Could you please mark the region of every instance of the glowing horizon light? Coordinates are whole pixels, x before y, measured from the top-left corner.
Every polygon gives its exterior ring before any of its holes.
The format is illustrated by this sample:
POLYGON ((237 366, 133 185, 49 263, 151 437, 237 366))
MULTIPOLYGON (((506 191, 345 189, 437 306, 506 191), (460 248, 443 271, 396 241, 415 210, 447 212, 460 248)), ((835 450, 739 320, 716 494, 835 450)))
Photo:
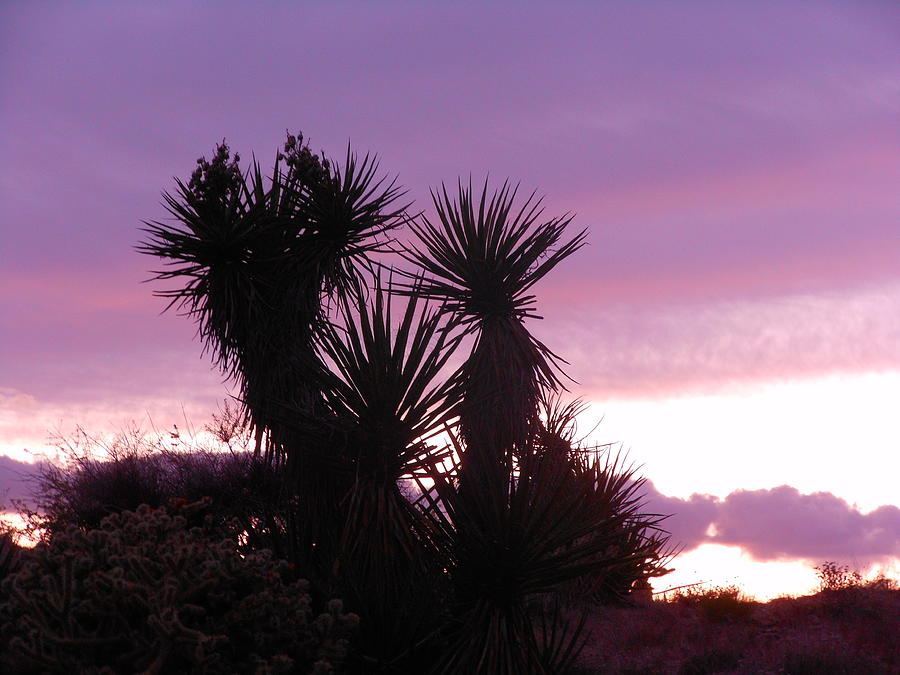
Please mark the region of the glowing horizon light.
MULTIPOLYGON (((830 492, 866 514, 884 505, 898 505, 893 476, 900 472, 900 424, 890 410, 900 391, 900 372, 824 376, 803 380, 743 385, 740 389, 717 394, 676 396, 643 400, 615 400, 591 406, 582 423, 589 430, 600 415, 604 416, 594 436, 619 441, 661 494, 686 499, 694 495, 713 495, 722 499, 732 492, 790 485, 803 493, 830 492), (839 463, 843 468, 839 473, 833 470, 839 463)), ((680 554, 670 565, 676 571, 652 582, 655 592, 686 584, 735 585, 759 599, 813 592, 819 586, 814 566, 824 561, 795 560, 757 561, 738 546, 706 543, 680 554)), ((900 578, 900 558, 877 561, 837 560, 864 573, 900 578)))
POLYGON ((593 437, 599 441, 621 443, 631 460, 643 467, 641 472, 663 494, 685 498, 695 493, 722 496, 739 489, 751 490, 788 484, 804 493, 828 491, 868 512, 884 505, 898 505, 894 478, 900 471, 900 422, 895 409, 900 390, 900 372, 838 374, 800 380, 746 384, 724 393, 600 401, 596 395, 585 396, 592 403, 581 419, 583 428, 590 429, 600 420, 593 437))
MULTIPOLYGON (((696 548, 680 554, 667 566, 674 571, 664 576, 650 580, 653 591, 660 596, 667 590, 709 589, 715 587, 736 586, 747 596, 758 601, 764 602, 781 597, 795 597, 817 593, 820 589, 820 580, 815 567, 827 561, 784 560, 780 561, 757 561, 740 547, 715 544, 704 544, 696 548)), ((837 565, 860 573, 864 582, 879 578, 900 581, 900 561, 896 559, 888 562, 881 561, 871 565, 860 564, 857 560, 836 561, 837 565)))
MULTIPOLYGON (((789 485, 804 493, 827 491, 859 508, 860 513, 896 503, 896 492, 891 477, 900 471, 896 450, 900 445, 900 424, 889 412, 900 386, 900 372, 836 375, 813 379, 752 385, 712 395, 688 395, 642 400, 615 400, 588 408, 581 421, 582 430, 590 430, 599 415, 605 417, 593 435, 604 441, 621 441, 635 463, 644 466, 638 473, 648 478, 663 496, 687 499, 694 494, 713 495, 721 500, 734 490, 753 490, 789 485), (853 461, 845 462, 850 449, 853 461), (839 461, 842 469, 833 471, 839 461)), ((757 561, 738 546, 706 542, 682 553, 670 564, 676 571, 652 582, 656 592, 680 585, 704 582, 713 585, 736 584, 759 599, 810 592, 818 586, 813 566, 830 559, 871 574, 879 572, 891 578, 900 577, 900 559, 884 557, 874 566, 835 554, 815 561, 795 559, 774 561, 757 561)), ((39 430, 41 423, 66 411, 68 419, 78 419, 78 407, 53 408, 51 417, 38 403, 26 409, 11 409, 5 420, 10 431, 30 427, 39 430)), ((174 423, 185 424, 182 406, 169 402, 153 410, 157 433, 174 423)), ((18 435, 11 434, 0 447, 0 453, 22 461, 34 461, 38 457, 22 453, 18 435)), ((122 426, 113 421, 122 417, 122 410, 109 407, 104 434, 122 426)), ((32 450, 54 455, 53 446, 35 437, 27 444, 32 450)), ((91 409, 90 420, 98 426, 103 416, 91 409)), ((203 434, 199 421, 196 433, 203 434)))
POLYGON ((762 562, 754 560, 739 547, 714 544, 704 544, 697 548, 680 554, 668 565, 675 570, 666 576, 650 580, 655 593, 669 589, 698 584, 697 588, 735 585, 747 595, 764 602, 781 596, 796 596, 814 593, 818 589, 819 581, 813 565, 800 560, 762 562))

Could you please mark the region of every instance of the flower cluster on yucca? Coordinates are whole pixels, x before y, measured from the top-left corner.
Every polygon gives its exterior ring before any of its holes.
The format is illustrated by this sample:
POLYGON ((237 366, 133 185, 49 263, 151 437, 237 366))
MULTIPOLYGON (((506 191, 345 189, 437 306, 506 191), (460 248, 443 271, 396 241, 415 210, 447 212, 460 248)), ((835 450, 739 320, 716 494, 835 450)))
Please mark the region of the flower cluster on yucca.
POLYGON ((201 159, 191 181, 164 200, 175 222, 149 222, 139 250, 165 262, 155 278, 176 283, 158 293, 191 316, 220 369, 238 383, 243 410, 256 439, 256 451, 279 471, 285 514, 279 547, 311 580, 313 597, 341 596, 363 619, 355 664, 362 672, 517 673, 562 672, 578 652, 580 627, 566 625, 554 599, 574 582, 589 579, 599 598, 621 597, 634 583, 664 573, 665 543, 656 515, 643 513, 632 470, 589 456, 563 433, 575 413, 550 423, 540 406, 563 389, 562 359, 529 332, 526 322, 538 318, 532 286, 585 243, 585 230, 566 238, 571 216, 543 219, 541 202, 532 195, 517 206, 516 189, 505 183, 497 192, 460 183, 454 194, 444 188, 433 193, 436 220, 410 214, 395 183, 379 177, 377 161, 347 152, 342 165, 312 153, 301 136, 290 135, 268 178, 255 163, 242 174, 223 141, 212 160, 201 159), (447 365, 462 345, 472 349, 456 371, 447 365), (407 225, 413 240, 404 246, 390 236, 407 225))

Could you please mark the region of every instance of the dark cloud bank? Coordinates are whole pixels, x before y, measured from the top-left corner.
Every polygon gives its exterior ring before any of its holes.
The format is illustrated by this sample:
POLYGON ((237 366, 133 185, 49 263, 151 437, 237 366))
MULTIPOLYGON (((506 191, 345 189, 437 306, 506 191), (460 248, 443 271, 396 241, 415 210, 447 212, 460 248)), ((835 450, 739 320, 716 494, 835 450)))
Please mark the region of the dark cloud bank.
POLYGON ((33 480, 40 468, 38 464, 19 461, 7 456, 0 455, 0 511, 12 508, 12 500, 19 500, 29 501, 33 480))
MULTIPOLYGON (((795 488, 785 485, 769 489, 736 491, 723 498, 695 493, 686 499, 663 495, 647 480, 644 489, 646 511, 672 515, 664 523, 673 543, 682 546, 685 551, 710 543, 739 546, 759 561, 802 559, 818 562, 826 560, 849 561, 867 561, 900 556, 900 508, 888 504, 866 514, 829 492, 802 494, 795 488)), ((28 499, 31 484, 30 480, 38 470, 38 466, 0 455, 0 506, 9 506, 12 499, 28 499)))
POLYGON ((900 509, 892 505, 885 505, 865 514, 839 497, 827 492, 802 494, 795 488, 785 485, 769 489, 735 491, 723 498, 707 495, 694 494, 686 499, 661 495, 649 481, 645 485, 646 506, 649 511, 673 515, 664 522, 664 527, 671 532, 673 543, 680 543, 686 551, 706 543, 740 546, 758 561, 801 559, 820 562, 826 560, 849 561, 867 561, 900 556, 900 509))

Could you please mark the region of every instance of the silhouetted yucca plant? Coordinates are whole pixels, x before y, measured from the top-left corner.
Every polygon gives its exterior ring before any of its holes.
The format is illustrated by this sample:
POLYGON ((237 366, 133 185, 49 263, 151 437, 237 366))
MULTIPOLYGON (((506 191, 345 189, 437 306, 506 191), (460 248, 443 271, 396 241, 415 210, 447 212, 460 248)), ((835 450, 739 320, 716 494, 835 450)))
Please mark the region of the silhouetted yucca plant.
POLYGON ((461 389, 459 463, 455 477, 433 472, 434 491, 425 491, 426 510, 444 536, 433 539, 443 553, 454 592, 457 629, 440 667, 443 672, 562 672, 577 652, 579 628, 570 635, 554 629, 539 639, 536 624, 526 609, 529 596, 558 592, 563 585, 588 576, 610 578, 615 574, 644 578, 663 542, 643 535, 656 521, 635 522, 637 501, 632 500, 631 477, 581 461, 565 438, 539 420, 540 403, 561 386, 560 359, 526 330, 525 318, 537 318, 531 287, 554 267, 584 244, 584 231, 562 243, 570 216, 540 221, 540 202, 530 198, 514 210, 515 192, 506 184, 489 198, 486 182, 476 206, 471 187, 460 186, 455 200, 445 190, 433 196, 439 221, 436 225, 424 218, 410 226, 420 241, 404 255, 427 275, 417 287, 406 291, 442 301, 452 323, 475 335, 475 346, 460 372, 461 389))
POLYGON ((369 266, 368 255, 383 249, 379 237, 397 225, 400 210, 390 208, 400 194, 397 188, 376 177, 377 163, 367 155, 359 162, 349 149, 342 169, 310 152, 300 136, 288 135, 283 154, 279 152, 270 181, 264 180, 258 163, 245 175, 223 141, 211 162, 201 158, 189 184, 178 181, 176 195, 164 194, 165 204, 176 223, 149 222, 145 228, 148 238, 137 250, 166 260, 167 267, 154 273, 158 280, 182 280, 185 285, 156 293, 194 318, 200 334, 222 371, 238 380, 249 417, 260 435, 267 432, 271 454, 291 459, 303 444, 273 423, 276 406, 314 407, 319 400, 317 379, 322 366, 315 349, 316 337, 327 316, 324 307, 330 297, 341 297, 361 287, 360 270, 369 266))
POLYGON ((516 190, 506 185, 489 196, 486 182, 479 197, 460 183, 457 196, 433 192, 438 221, 410 220, 394 204, 400 192, 376 178, 376 162, 348 155, 342 169, 316 156, 291 135, 267 182, 257 165, 244 175, 223 142, 212 161, 201 160, 193 179, 165 202, 176 224, 149 223, 141 251, 163 258, 171 267, 157 273, 157 279, 184 281, 184 286, 160 293, 192 316, 220 368, 239 382, 246 414, 267 457, 283 479, 284 547, 311 580, 314 598, 340 593, 364 617, 357 666, 361 672, 564 673, 578 653, 582 625, 569 626, 558 606, 565 587, 585 578, 626 592, 632 581, 659 573, 664 537, 655 535, 656 516, 642 516, 632 472, 587 458, 562 431, 575 408, 556 419, 541 416, 540 403, 562 388, 561 359, 528 332, 525 321, 536 317, 533 285, 584 244, 585 232, 564 238, 571 216, 541 220, 540 200, 531 197, 515 207, 516 190), (406 219, 418 240, 400 254, 417 269, 401 272, 404 284, 385 288, 371 255, 388 252, 384 236, 406 219), (475 338, 472 352, 457 371, 448 373, 449 358, 467 336, 475 338), (453 453, 434 440, 441 430, 450 436, 453 453), (407 297, 399 313, 392 312, 394 294, 407 297), (418 487, 413 497, 400 487, 410 480, 418 487))
POLYGON ((579 651, 581 627, 563 627, 552 603, 533 605, 531 599, 545 597, 552 601, 572 581, 622 565, 634 564, 648 551, 619 550, 620 534, 630 514, 616 512, 610 505, 619 494, 597 495, 569 465, 539 452, 535 443, 527 442, 520 447, 515 469, 500 490, 494 480, 483 480, 474 490, 472 484, 462 490, 456 475, 435 471, 429 477, 435 484, 430 490, 422 483, 424 507, 436 530, 431 543, 440 555, 452 586, 452 619, 447 627, 449 644, 436 672, 545 673, 564 672, 579 651))
POLYGON ((645 480, 637 477, 635 467, 626 465, 622 454, 613 454, 609 445, 593 448, 573 448, 570 461, 578 485, 599 510, 604 510, 614 522, 601 533, 592 533, 588 538, 600 535, 609 542, 603 552, 594 556, 594 566, 590 572, 576 579, 569 592, 601 604, 628 601, 630 593, 645 586, 650 578, 661 576, 670 572, 664 565, 677 553, 668 544, 669 535, 661 526, 667 515, 646 512, 641 493, 645 480))
POLYGON ((310 565, 308 572, 313 580, 327 583, 340 536, 343 502, 352 484, 340 440, 335 438, 334 417, 323 397, 327 374, 319 347, 323 332, 329 326, 329 305, 353 300, 366 286, 361 273, 372 268, 370 256, 386 250, 385 236, 399 224, 403 209, 394 205, 401 191, 377 175, 377 162, 367 155, 360 161, 348 150, 342 167, 311 153, 301 137, 289 136, 267 181, 257 163, 244 175, 223 142, 212 161, 201 159, 188 185, 178 180, 176 195, 164 195, 166 206, 175 223, 147 223, 148 238, 137 250, 163 259, 168 266, 156 273, 156 279, 182 281, 183 286, 158 292, 195 319, 205 344, 224 373, 237 380, 247 416, 257 432, 257 451, 265 444, 266 458, 283 469, 287 556, 310 565))
POLYGON ((622 450, 614 451, 612 444, 585 446, 583 440, 578 438, 576 419, 587 408, 579 398, 564 405, 559 394, 541 400, 542 424, 536 434, 535 442, 541 455, 555 461, 568 464, 575 475, 579 487, 597 507, 620 519, 615 531, 615 543, 601 554, 595 556, 593 571, 580 577, 563 589, 563 595, 602 604, 628 601, 631 593, 647 587, 649 579, 669 573, 665 565, 677 552, 668 545, 668 533, 661 527, 666 515, 646 512, 641 492, 646 480, 637 477, 635 465, 628 465, 622 450))
POLYGON ((426 443, 443 427, 458 405, 457 378, 438 379, 460 338, 451 337, 439 321, 439 311, 425 307, 415 295, 407 299, 396 324, 393 319, 390 287, 383 288, 380 276, 376 276, 369 303, 362 298, 340 302, 340 323, 324 328, 321 350, 332 367, 324 382, 323 395, 345 464, 347 491, 342 501, 343 521, 335 557, 339 570, 337 586, 370 621, 360 638, 374 660, 369 666, 413 668, 414 646, 435 630, 441 602, 437 590, 440 576, 422 541, 427 540, 429 523, 401 490, 401 480, 428 470, 442 455, 426 443))
MULTIPOLYGON (((562 623, 558 610, 560 599, 601 602, 622 601, 636 583, 667 573, 662 563, 670 557, 666 535, 658 526, 663 517, 643 513, 639 492, 642 482, 634 477, 634 468, 624 466, 619 456, 609 457, 607 447, 583 450, 571 445, 574 415, 583 408, 578 402, 556 408, 517 451, 514 467, 500 490, 492 479, 469 478, 469 488, 462 489, 458 465, 449 473, 436 468, 429 475, 433 488, 420 481, 422 508, 433 522, 436 535, 430 540, 451 580, 452 617, 447 627, 449 646, 436 672, 547 673, 567 672, 582 646, 581 626, 562 623)), ((466 458, 461 446, 457 456, 466 458)))
POLYGON ((563 244, 561 240, 572 216, 541 221, 540 200, 529 197, 518 209, 514 208, 516 190, 505 184, 488 198, 488 185, 486 181, 477 202, 471 186, 459 185, 455 200, 444 187, 439 193, 431 193, 439 220, 435 225, 424 216, 409 225, 420 242, 403 254, 428 276, 412 291, 440 301, 454 322, 475 333, 476 342, 460 373, 464 393, 459 427, 468 454, 461 471, 491 475, 499 484, 510 471, 514 449, 525 442, 537 422, 538 404, 545 389, 555 390, 560 383, 557 369, 559 358, 525 329, 525 318, 539 318, 534 312, 535 295, 528 293, 536 282, 584 244, 585 230, 563 244))

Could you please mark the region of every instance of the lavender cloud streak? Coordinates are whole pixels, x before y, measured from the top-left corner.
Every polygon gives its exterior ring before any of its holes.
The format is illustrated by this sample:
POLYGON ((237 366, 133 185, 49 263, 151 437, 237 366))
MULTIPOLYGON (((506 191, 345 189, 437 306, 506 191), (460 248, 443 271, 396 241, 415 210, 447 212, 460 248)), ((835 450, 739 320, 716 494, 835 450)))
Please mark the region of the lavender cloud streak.
POLYGON ((662 495, 648 482, 646 492, 647 506, 651 511, 673 515, 664 525, 672 534, 672 539, 688 550, 705 543, 739 546, 758 561, 801 559, 817 562, 825 560, 874 560, 900 557, 900 509, 892 505, 885 505, 865 514, 839 497, 827 492, 801 494, 796 488, 786 485, 760 490, 737 490, 723 498, 695 494, 686 499, 662 495))

